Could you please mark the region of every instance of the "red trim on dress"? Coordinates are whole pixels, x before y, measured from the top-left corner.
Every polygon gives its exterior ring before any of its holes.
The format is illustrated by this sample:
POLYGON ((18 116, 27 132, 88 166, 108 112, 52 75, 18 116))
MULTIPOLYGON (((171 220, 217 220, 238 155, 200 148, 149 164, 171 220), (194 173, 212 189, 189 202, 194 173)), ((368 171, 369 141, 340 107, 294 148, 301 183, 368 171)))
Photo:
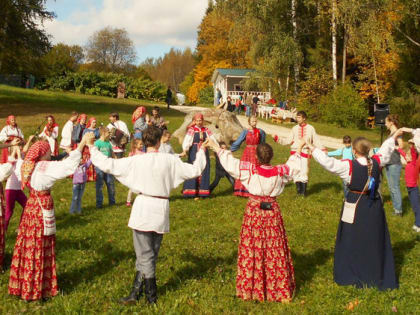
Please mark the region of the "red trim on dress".
POLYGON ((267 178, 272 177, 278 176, 279 175, 279 171, 277 167, 274 167, 270 165, 266 166, 262 165, 256 167, 257 174, 267 178))

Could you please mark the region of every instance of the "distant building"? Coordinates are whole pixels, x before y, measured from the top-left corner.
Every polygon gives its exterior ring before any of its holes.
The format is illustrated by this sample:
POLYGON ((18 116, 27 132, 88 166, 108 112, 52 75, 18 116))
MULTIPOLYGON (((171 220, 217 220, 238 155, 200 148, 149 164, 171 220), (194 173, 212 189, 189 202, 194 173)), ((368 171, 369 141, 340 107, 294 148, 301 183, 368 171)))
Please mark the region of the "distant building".
POLYGON ((250 93, 253 95, 257 95, 262 103, 264 103, 270 99, 271 99, 271 93, 266 91, 244 91, 241 82, 244 78, 249 78, 249 73, 255 72, 255 69, 228 69, 218 68, 214 70, 211 81, 213 83, 215 99, 215 105, 217 102, 217 90, 218 88, 221 92, 223 100, 226 100, 227 96, 231 96, 232 100, 235 102, 238 97, 245 92, 250 93))

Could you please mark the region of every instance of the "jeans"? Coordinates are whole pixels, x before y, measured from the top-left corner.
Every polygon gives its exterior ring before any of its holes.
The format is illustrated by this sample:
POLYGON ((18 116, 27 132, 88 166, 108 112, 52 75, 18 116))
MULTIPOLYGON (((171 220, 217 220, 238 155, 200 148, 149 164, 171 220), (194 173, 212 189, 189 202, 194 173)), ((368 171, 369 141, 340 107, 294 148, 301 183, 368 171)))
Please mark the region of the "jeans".
POLYGON ((76 212, 79 213, 81 213, 81 204, 83 195, 85 188, 86 183, 83 183, 79 184, 73 184, 73 194, 72 201, 70 209, 70 213, 72 214, 76 212))
POLYGON ((246 116, 249 117, 250 117, 251 110, 251 106, 247 104, 245 105, 246 111, 246 116))
POLYGON ((415 225, 418 227, 420 227, 420 203, 419 190, 417 186, 415 187, 407 187, 409 199, 411 204, 411 206, 415 216, 415 225))
POLYGON ((241 111, 241 106, 236 106, 235 111, 236 114, 239 115, 240 115, 241 111))
POLYGON ((402 166, 399 164, 393 164, 385 166, 388 183, 394 210, 397 213, 402 213, 402 198, 400 188, 400 178, 402 166))
POLYGON ((110 174, 105 173, 98 168, 96 166, 95 168, 97 176, 96 181, 96 207, 100 209, 103 205, 103 194, 102 190, 104 182, 106 183, 108 195, 109 205, 114 205, 115 203, 115 191, 114 176, 110 174))
POLYGON ((347 195, 349 191, 349 189, 347 185, 346 185, 344 181, 343 182, 343 189, 344 197, 345 199, 347 195))

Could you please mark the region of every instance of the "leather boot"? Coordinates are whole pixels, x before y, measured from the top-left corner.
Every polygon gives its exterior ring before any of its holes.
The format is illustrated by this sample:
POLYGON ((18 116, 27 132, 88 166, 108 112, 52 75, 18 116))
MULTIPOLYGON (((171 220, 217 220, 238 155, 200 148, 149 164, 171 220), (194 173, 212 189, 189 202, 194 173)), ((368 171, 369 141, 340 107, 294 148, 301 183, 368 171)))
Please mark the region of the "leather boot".
POLYGON ((143 292, 143 288, 144 282, 143 283, 141 272, 137 271, 135 277, 133 284, 132 290, 128 296, 120 299, 119 302, 125 305, 131 304, 135 304, 140 298, 143 292))
POLYGON ((301 186, 301 195, 304 196, 306 195, 307 183, 303 183, 302 181, 301 186))
POLYGON ((297 193, 299 196, 301 193, 301 182, 297 182, 295 183, 296 187, 297 193))
POLYGON ((147 300, 149 304, 155 304, 157 301, 157 291, 156 278, 151 278, 147 279, 144 279, 145 285, 145 293, 147 300))

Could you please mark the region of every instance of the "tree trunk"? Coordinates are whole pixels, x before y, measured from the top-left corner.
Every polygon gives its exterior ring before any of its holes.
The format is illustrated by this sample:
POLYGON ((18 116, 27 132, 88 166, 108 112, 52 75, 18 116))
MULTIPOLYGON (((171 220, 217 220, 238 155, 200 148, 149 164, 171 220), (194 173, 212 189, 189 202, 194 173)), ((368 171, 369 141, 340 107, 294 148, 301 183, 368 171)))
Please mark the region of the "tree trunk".
POLYGON ((375 85, 377 97, 377 102, 379 105, 380 101, 379 90, 378 85, 378 81, 376 67, 376 63, 375 58, 372 52, 372 58, 374 71, 375 85))
MULTIPOLYGON (((296 1, 298 0, 292 0, 291 3, 292 26, 293 30, 293 37, 295 41, 296 43, 297 41, 297 30, 296 11, 296 1)), ((297 96, 298 90, 299 73, 300 71, 298 61, 295 58, 294 65, 294 83, 295 93, 297 96)))
POLYGON ((346 58, 347 54, 346 53, 348 37, 347 33, 346 28, 344 28, 343 45, 343 53, 342 70, 342 84, 346 83, 345 82, 346 72, 346 58))
POLYGON ((337 60, 336 62, 337 54, 337 44, 336 23, 336 13, 337 5, 336 0, 332 0, 332 10, 331 21, 332 41, 332 73, 333 75, 334 85, 336 88, 337 82, 337 60))

